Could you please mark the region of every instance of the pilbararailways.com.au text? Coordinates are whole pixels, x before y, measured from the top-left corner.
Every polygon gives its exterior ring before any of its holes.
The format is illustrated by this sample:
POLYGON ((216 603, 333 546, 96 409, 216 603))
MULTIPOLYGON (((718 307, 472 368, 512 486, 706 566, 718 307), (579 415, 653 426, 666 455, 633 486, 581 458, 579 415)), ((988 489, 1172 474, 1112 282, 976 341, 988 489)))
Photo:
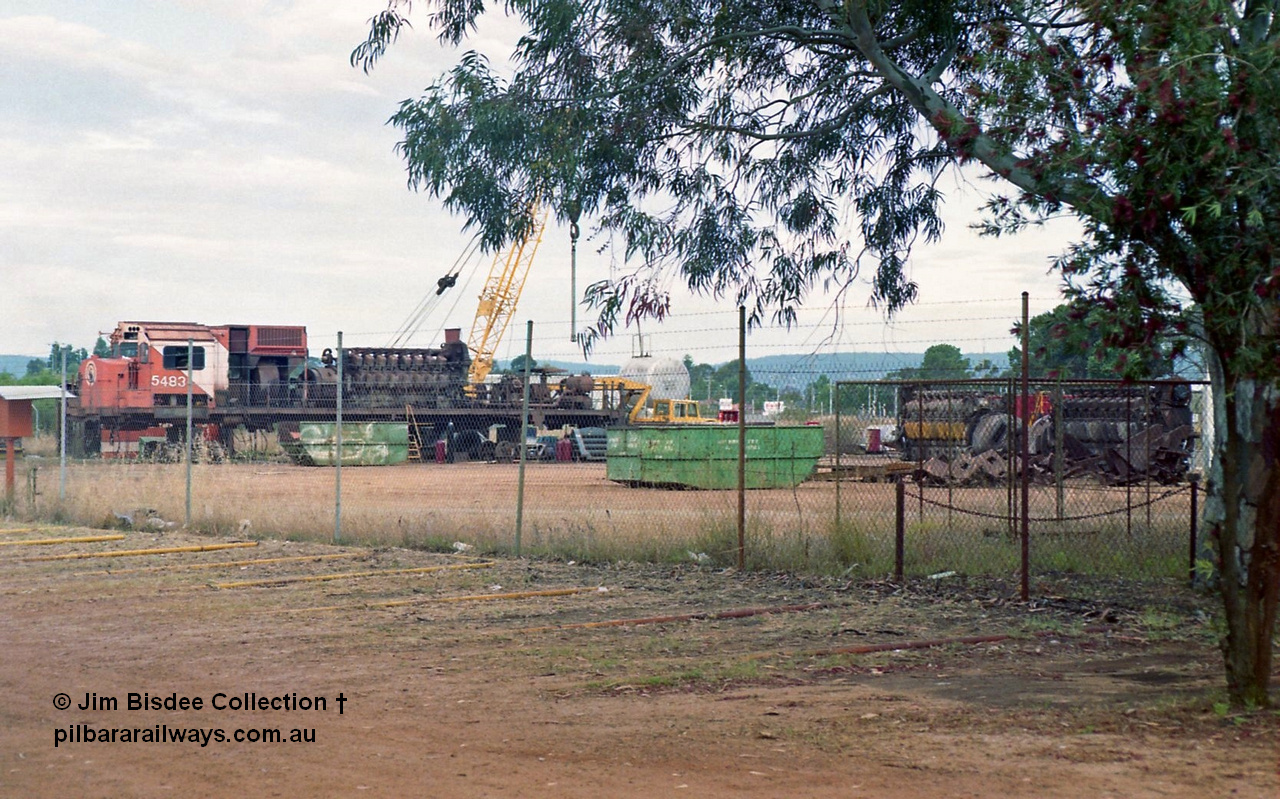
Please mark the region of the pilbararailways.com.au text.
POLYGON ((205 747, 212 743, 314 743, 316 739, 315 728, 297 728, 286 730, 275 728, 238 728, 230 731, 219 728, 171 727, 167 724, 160 724, 149 727, 117 728, 96 728, 88 724, 78 723, 54 729, 54 745, 56 749, 65 744, 122 743, 162 743, 195 744, 205 747))

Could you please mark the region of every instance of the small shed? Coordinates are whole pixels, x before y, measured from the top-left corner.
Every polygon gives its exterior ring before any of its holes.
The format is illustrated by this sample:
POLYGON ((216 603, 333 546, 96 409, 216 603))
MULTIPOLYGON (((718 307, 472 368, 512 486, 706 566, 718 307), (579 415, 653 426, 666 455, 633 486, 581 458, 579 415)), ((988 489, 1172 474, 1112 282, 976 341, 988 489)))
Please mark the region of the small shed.
MULTIPOLYGON (((0 386, 0 444, 3 444, 5 463, 5 496, 11 502, 14 490, 15 455, 16 439, 32 436, 34 432, 32 401, 39 399, 59 399, 64 396, 62 386, 0 386)), ((65 395, 69 400, 73 395, 68 391, 65 395)))
MULTIPOLYGON (((61 386, 0 386, 0 439, 30 437, 34 432, 33 424, 32 401, 39 399, 59 399, 64 395, 61 386)), ((68 399, 74 398, 71 392, 66 393, 68 399)))

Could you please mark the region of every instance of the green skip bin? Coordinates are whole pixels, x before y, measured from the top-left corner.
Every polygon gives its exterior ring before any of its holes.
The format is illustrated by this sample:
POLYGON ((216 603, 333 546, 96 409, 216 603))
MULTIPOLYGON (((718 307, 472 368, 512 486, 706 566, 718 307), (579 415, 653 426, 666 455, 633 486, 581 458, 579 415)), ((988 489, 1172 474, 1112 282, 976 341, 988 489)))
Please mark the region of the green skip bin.
MULTIPOLYGON (((713 489, 735 489, 738 484, 738 454, 739 430, 736 425, 673 425, 609 429, 608 433, 606 474, 608 479, 631 486, 713 489)), ((746 429, 744 488, 777 488, 792 487, 806 480, 813 472, 824 446, 823 429, 816 426, 778 426, 748 425, 746 429)))
MULTIPOLYGON (((405 462, 408 457, 409 436, 407 423, 370 422, 366 423, 342 423, 342 451, 341 466, 369 466, 390 465, 405 462)), ((285 451, 296 464, 311 466, 333 466, 337 460, 337 425, 333 423, 302 422, 298 423, 281 423, 276 425, 278 440, 285 451)))

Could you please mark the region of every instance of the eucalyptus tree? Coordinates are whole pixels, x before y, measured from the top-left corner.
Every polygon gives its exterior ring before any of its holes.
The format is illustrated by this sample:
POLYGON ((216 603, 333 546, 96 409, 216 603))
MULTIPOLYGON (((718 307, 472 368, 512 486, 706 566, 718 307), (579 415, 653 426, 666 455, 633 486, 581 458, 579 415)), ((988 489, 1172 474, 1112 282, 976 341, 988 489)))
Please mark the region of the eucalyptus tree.
MULTIPOLYGON (((496 67, 474 50, 461 53, 454 67, 394 113, 411 187, 439 197, 493 248, 530 229, 535 203, 575 226, 584 218, 626 260, 616 277, 587 289, 599 313, 597 334, 620 320, 666 314, 673 282, 746 304, 755 323, 770 317, 785 324, 815 286, 844 293, 865 281, 870 300, 891 313, 917 298, 918 288, 905 268, 912 244, 941 234, 939 176, 961 164, 985 171, 1003 194, 989 203, 983 227, 992 235, 1012 234, 1058 213, 1076 216, 1084 233, 1057 261, 1068 297, 1105 310, 1113 322, 1102 343, 1142 354, 1169 332, 1200 337, 1211 357, 1217 431, 1205 516, 1215 540, 1227 623, 1223 645, 1229 694, 1236 704, 1266 704, 1280 586, 1280 358, 1277 354, 1280 220, 1278 20, 1276 0, 751 0, 508 0, 499 8, 524 29, 508 63, 496 67)), ((474 34, 488 10, 482 0, 418 0, 428 25, 445 45, 458 46, 474 34)), ((409 25, 410 0, 390 0, 350 59, 368 71, 409 25)))

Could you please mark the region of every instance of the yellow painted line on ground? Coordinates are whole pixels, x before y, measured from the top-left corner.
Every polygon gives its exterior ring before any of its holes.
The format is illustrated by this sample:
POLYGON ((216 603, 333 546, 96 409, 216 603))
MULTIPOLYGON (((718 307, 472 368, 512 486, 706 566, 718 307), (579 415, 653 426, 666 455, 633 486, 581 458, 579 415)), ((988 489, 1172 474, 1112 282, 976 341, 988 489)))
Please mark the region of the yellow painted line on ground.
POLYGON ((10 546, 53 545, 67 543, 86 543, 122 540, 127 536, 121 535, 102 535, 98 536, 90 536, 14 541, 0 541, 0 547, 10 546))
POLYGON ((375 609, 427 604, 452 603, 563 596, 586 593, 606 593, 607 589, 584 587, 571 588, 445 597, 431 597, 325 606, 264 611, 273 614, 290 613, 323 612, 346 609, 375 609))
POLYGON ((199 545, 130 550, 123 550, 89 553, 75 553, 24 558, 23 562, 49 561, 140 556, 181 553, 188 553, 214 551, 237 548, 257 547, 259 542, 236 542, 231 543, 212 545, 199 545))
POLYGON ((41 532, 54 529, 49 527, 26 527, 22 528, 18 528, 0 529, 0 535, 5 535, 26 533, 35 532, 41 532))
POLYGON ((404 574, 415 574, 454 570, 485 568, 495 565, 493 561, 473 563, 458 564, 402 569, 394 569, 321 575, 307 575, 209 584, 212 588, 223 589, 311 582, 320 582, 404 574))
POLYGON ((125 574, 164 571, 228 568, 253 566, 264 564, 303 561, 318 561, 349 558, 365 557, 368 553, 360 552, 317 555, 307 555, 206 563, 179 564, 121 569, 111 569, 75 572, 76 575, 92 575, 125 574))

